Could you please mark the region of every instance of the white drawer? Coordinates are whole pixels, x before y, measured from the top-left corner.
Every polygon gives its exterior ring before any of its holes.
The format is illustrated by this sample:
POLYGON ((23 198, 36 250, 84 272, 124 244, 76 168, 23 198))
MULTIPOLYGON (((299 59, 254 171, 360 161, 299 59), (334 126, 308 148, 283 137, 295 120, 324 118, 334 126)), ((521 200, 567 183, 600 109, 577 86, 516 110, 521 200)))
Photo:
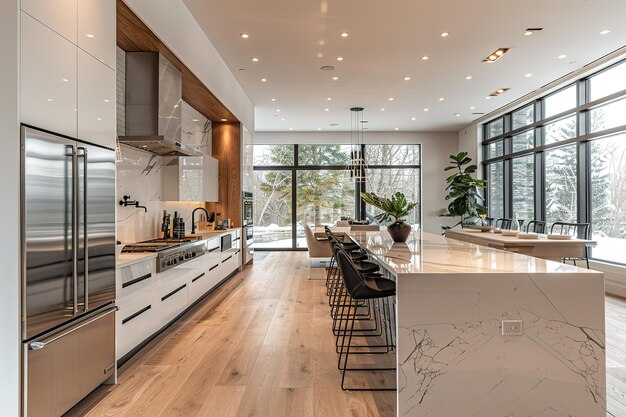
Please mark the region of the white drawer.
POLYGON ((158 299, 153 302, 158 303, 160 323, 160 327, 165 325, 184 310, 185 310, 188 305, 189 299, 189 283, 185 280, 174 280, 166 285, 161 286, 158 299))
POLYGON ((153 258, 122 267, 117 269, 119 288, 117 288, 118 294, 118 299, 128 294, 144 290, 155 284, 156 278, 156 266, 153 258))
POLYGON ((120 304, 117 316, 117 352, 116 357, 119 359, 134 348, 140 343, 152 335, 157 329, 158 320, 157 319, 158 313, 151 297, 145 296, 139 298, 132 303, 120 304))

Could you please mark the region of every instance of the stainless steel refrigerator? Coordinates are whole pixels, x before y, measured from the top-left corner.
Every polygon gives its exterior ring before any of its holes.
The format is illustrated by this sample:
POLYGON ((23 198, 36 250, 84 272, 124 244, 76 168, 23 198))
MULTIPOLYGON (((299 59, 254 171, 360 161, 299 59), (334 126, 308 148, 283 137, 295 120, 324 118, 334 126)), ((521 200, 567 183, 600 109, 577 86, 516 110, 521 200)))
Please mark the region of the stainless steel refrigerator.
POLYGON ((26 417, 60 416, 112 375, 115 371, 115 151, 59 136, 24 126, 21 131, 22 163, 21 183, 22 269, 23 410, 26 417))

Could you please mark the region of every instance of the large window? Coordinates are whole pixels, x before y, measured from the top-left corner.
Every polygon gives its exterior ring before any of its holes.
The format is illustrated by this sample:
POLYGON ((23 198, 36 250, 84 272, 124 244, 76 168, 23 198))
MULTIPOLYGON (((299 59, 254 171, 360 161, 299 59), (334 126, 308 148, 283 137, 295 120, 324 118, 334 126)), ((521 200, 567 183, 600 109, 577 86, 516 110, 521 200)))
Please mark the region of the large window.
MULTIPOLYGON (((262 249, 286 249, 307 248, 303 225, 334 225, 337 221, 351 219, 366 219, 371 221, 378 212, 361 203, 360 193, 366 191, 388 196, 400 190, 412 201, 420 201, 420 145, 363 145, 362 149, 367 165, 365 182, 355 182, 346 166, 350 159, 350 145, 328 145, 304 144, 300 145, 254 145, 255 194, 255 217, 254 221, 255 247, 262 249)), ((412 224, 420 224, 420 213, 417 207, 406 219, 412 224)))
POLYGON ((505 217, 520 220, 544 220, 550 225, 557 221, 591 223, 591 237, 599 243, 592 251, 592 258, 626 265, 626 193, 626 62, 622 62, 595 74, 577 81, 555 92, 486 123, 483 132, 484 174, 488 181, 488 188, 486 193, 488 210, 491 217, 505 217))

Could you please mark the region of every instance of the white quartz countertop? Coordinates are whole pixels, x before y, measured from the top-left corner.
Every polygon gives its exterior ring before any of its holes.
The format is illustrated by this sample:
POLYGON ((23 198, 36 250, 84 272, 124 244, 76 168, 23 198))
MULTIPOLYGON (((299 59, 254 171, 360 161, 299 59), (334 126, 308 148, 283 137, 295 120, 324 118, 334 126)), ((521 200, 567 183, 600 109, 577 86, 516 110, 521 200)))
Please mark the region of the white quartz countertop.
POLYGON ((214 230, 198 231, 194 234, 188 234, 185 236, 190 237, 198 237, 204 239, 208 239, 226 234, 238 230, 240 230, 240 228, 228 228, 230 229, 218 230, 214 230))
POLYGON ((543 272, 574 273, 585 273, 596 272, 569 265, 464 242, 424 232, 413 231, 406 243, 394 243, 387 231, 369 232, 345 231, 350 237, 379 262, 396 275, 401 274, 430 273, 465 273, 469 274, 500 273, 539 273, 543 272))
POLYGON ((143 252, 141 253, 122 253, 117 260, 116 267, 119 268, 131 265, 137 263, 156 258, 158 254, 154 253, 143 252))

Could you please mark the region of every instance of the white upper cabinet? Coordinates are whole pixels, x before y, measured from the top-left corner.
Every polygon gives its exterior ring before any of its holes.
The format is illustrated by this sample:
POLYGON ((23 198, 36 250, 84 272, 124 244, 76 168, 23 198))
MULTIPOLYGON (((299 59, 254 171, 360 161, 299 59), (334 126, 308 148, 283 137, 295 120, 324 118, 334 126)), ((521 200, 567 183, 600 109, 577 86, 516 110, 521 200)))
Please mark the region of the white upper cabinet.
POLYGON ((90 142, 111 148, 115 148, 116 118, 116 75, 115 71, 85 52, 79 49, 78 56, 78 138, 90 142))
POLYGON ((78 16, 77 45, 82 49, 114 69, 116 60, 116 0, 78 0, 78 16))
POLYGON ((164 201, 194 201, 217 202, 219 198, 218 185, 219 165, 218 160, 210 156, 206 155, 204 156, 190 157, 176 157, 171 159, 163 168, 164 175, 163 190, 164 201))
POLYGON ((253 153, 253 136, 251 132, 241 124, 241 148, 242 156, 241 160, 242 166, 242 191, 253 192, 254 190, 253 153))
POLYGON ((77 46, 22 11, 21 16, 21 80, 20 84, 21 98, 21 122, 73 137, 77 137, 77 70, 76 66, 77 56, 77 46))
POLYGON ((77 36, 77 0, 21 0, 21 9, 71 42, 76 44, 77 36))

